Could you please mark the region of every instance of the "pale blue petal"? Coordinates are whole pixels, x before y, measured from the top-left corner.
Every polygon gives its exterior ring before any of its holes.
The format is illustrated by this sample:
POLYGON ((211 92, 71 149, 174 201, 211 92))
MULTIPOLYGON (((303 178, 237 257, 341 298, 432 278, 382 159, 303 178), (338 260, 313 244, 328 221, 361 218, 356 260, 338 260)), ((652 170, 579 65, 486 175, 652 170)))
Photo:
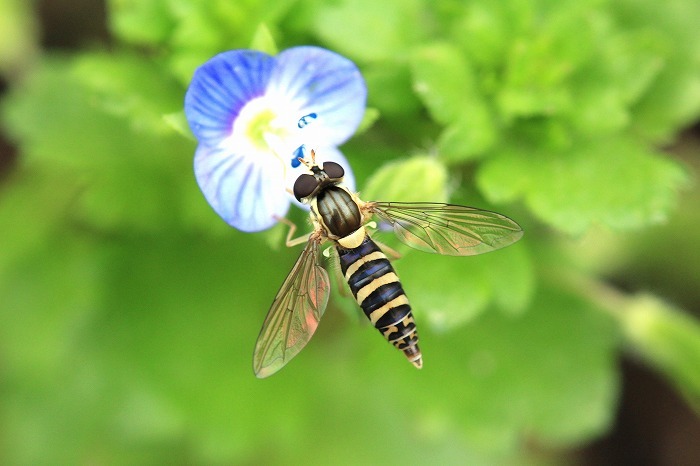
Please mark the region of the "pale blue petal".
POLYGON ((353 135, 364 115, 366 100, 366 85, 359 71, 353 62, 335 53, 319 47, 305 46, 291 48, 282 52, 276 57, 277 63, 271 74, 266 95, 273 96, 286 101, 299 110, 298 118, 316 112, 317 118, 313 122, 314 132, 322 136, 324 143, 332 146, 341 144, 353 135))
POLYGON ((191 130, 199 141, 212 147, 231 134, 233 122, 246 103, 264 93, 275 64, 274 58, 262 52, 247 50, 235 50, 222 53, 212 58, 196 70, 185 97, 185 111, 191 130))
POLYGON ((227 148, 223 146, 213 148, 200 144, 196 151, 194 165, 196 179, 206 199, 215 211, 230 225, 244 232, 254 232, 269 228, 276 223, 275 217, 284 217, 289 206, 289 198, 284 188, 285 178, 285 168, 280 160, 271 155, 267 156, 260 154, 256 157, 233 153, 227 148))

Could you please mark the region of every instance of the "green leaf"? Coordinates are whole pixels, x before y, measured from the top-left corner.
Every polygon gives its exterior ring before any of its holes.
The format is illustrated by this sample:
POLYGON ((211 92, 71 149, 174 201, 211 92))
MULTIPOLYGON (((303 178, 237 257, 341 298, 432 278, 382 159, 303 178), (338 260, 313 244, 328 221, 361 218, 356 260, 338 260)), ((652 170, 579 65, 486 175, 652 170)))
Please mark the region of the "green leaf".
POLYGON ((25 382, 31 382, 35 376, 42 377, 58 375, 55 365, 62 364, 66 354, 76 349, 73 345, 80 328, 96 311, 95 304, 97 300, 100 277, 95 272, 101 258, 94 245, 87 241, 81 241, 64 234, 58 229, 54 229, 53 235, 35 243, 33 248, 24 250, 22 254, 15 257, 13 269, 0 269, 0 291, 4 297, 0 310, 4 362, 11 373, 25 382))
POLYGON ((34 16, 32 3, 25 0, 2 0, 0 4, 0 30, 4 39, 0 42, 0 74, 7 75, 12 75, 17 73, 29 66, 38 53, 38 30, 34 16))
MULTIPOLYGON (((683 0, 672 0, 662 5, 652 1, 638 2, 623 0, 612 5, 618 20, 627 27, 632 28, 649 37, 643 44, 654 48, 646 53, 661 62, 655 64, 653 79, 635 106, 634 124, 639 136, 656 143, 670 141, 675 137, 679 128, 690 124, 700 116, 700 63, 696 58, 700 52, 699 33, 695 19, 700 15, 700 4, 683 0)), ((649 73, 648 68, 643 67, 639 68, 640 77, 649 73)))
POLYGON ((491 113, 486 106, 474 105, 469 107, 469 112, 456 122, 445 127, 438 139, 438 151, 441 159, 448 163, 459 163, 474 158, 484 156, 492 147, 496 141, 498 135, 494 126, 491 113))
MULTIPOLYGON (((241 241, 224 240, 213 242, 167 236, 132 239, 112 237, 108 240, 63 231, 23 258, 10 273, 1 275, 0 288, 4 298, 0 306, 0 345, 3 356, 3 413, 8 414, 3 429, 4 438, 15 439, 3 452, 3 459, 16 464, 45 463, 75 464, 98 448, 101 456, 119 463, 149 455, 170 462, 168 458, 204 457, 205 440, 218 421, 215 406, 222 402, 220 388, 246 380, 254 389, 249 357, 235 357, 232 352, 251 355, 253 340, 233 338, 228 329, 212 339, 211 329, 232 325, 253 338, 276 287, 272 282, 264 293, 251 292, 254 281, 235 280, 239 285, 230 286, 228 273, 214 272, 235 248, 250 250, 249 259, 260 258, 254 237, 239 234, 241 241), (236 302, 247 309, 261 309, 261 313, 231 313, 231 293, 240 294, 236 302), (176 443, 189 435, 198 447, 185 453, 176 443), (202 428, 187 434, 185 426, 194 419, 202 428), (209 379, 212 392, 202 386, 201 380, 209 379), (220 371, 233 360, 238 368, 220 371), (211 377, 215 372, 223 376, 216 383, 211 377), (29 438, 22 434, 24 428, 33 431, 29 438)), ((224 431, 241 440, 259 412, 254 408, 237 412, 238 429, 224 431)), ((228 454, 252 453, 256 448, 243 441, 230 443, 228 454)), ((265 276, 274 267, 269 252, 261 270, 265 276)), ((235 257, 244 261, 247 256, 236 253, 235 257)))
POLYGON ((273 29, 298 1, 296 0, 279 0, 271 3, 247 0, 233 2, 226 0, 215 0, 204 2, 197 0, 183 0, 175 2, 164 0, 135 1, 131 0, 111 0, 111 24, 118 36, 127 42, 151 46, 159 51, 168 63, 167 71, 178 79, 184 85, 190 81, 194 69, 216 54, 226 50, 249 47, 259 30, 260 24, 264 24, 273 29))
POLYGON ((630 104, 635 104, 641 96, 649 92, 650 87, 664 66, 666 47, 664 36, 658 30, 652 28, 621 32, 606 38, 602 60, 595 62, 605 64, 607 77, 612 85, 620 92, 625 103, 630 104))
POLYGON ((616 133, 628 126, 631 119, 627 103, 619 90, 607 84, 603 85, 596 83, 589 86, 585 84, 581 86, 577 95, 577 103, 572 109, 570 120, 580 134, 596 137, 616 133), (600 117, 605 114, 605 118, 600 117))
POLYGON ((109 0, 110 15, 108 16, 111 28, 117 37, 128 43, 155 46, 166 42, 178 25, 169 2, 162 0, 151 0, 147 1, 135 0, 109 0))
POLYGON ((365 132, 371 128, 374 124, 380 117, 380 113, 378 109, 370 107, 367 107, 365 111, 363 118, 358 128, 355 133, 355 137, 356 136, 365 132))
POLYGON ((533 295, 535 278, 532 263, 525 247, 520 244, 503 250, 472 257, 445 257, 411 251, 404 257, 394 263, 406 289, 417 315, 421 316, 421 320, 429 322, 436 331, 443 332, 462 326, 486 310, 495 308, 507 313, 519 313, 524 311, 529 305, 533 295))
POLYGON ((128 142, 119 131, 114 131, 114 120, 96 109, 87 101, 84 87, 80 86, 73 75, 70 60, 50 59, 42 62, 21 88, 16 88, 7 97, 2 106, 4 124, 11 138, 21 143, 24 152, 28 159, 40 158, 44 161, 51 161, 70 166, 96 166, 110 160, 110 155, 114 155, 113 147, 117 140, 128 142))
POLYGON ((538 217, 558 229, 573 234, 581 234, 595 222, 616 229, 636 228, 664 221, 676 203, 679 189, 687 183, 687 174, 677 163, 647 149, 632 140, 620 138, 581 143, 569 153, 544 151, 530 152, 525 148, 507 147, 498 155, 484 162, 477 175, 478 186, 493 203, 510 202, 521 197, 538 217))
POLYGON ((71 178, 69 174, 58 170, 48 173, 37 170, 31 170, 23 167, 13 172, 10 178, 4 180, 0 194, 0 224, 5 225, 0 231, 0 244, 12 245, 3 249, 0 259, 0 273, 9 272, 18 260, 42 245, 59 229, 66 214, 73 208, 75 199, 81 189, 81 182, 71 178))
POLYGON ((250 49, 264 52, 270 55, 277 55, 278 51, 275 41, 269 28, 265 24, 261 23, 256 30, 251 41, 250 49))
POLYGON ((437 43, 421 47, 412 57, 411 66, 415 90, 421 98, 435 121, 447 127, 439 139, 440 156, 449 161, 459 161, 482 154, 495 143, 497 133, 491 112, 480 94, 477 84, 474 69, 460 49, 446 43, 437 43))
POLYGON ((161 135, 169 130, 163 119, 164 115, 182 109, 183 89, 177 82, 163 74, 162 65, 137 55, 126 53, 92 53, 80 55, 72 65, 71 72, 77 83, 83 86, 91 105, 96 106, 106 113, 130 121, 136 132, 151 132, 161 135))
POLYGON ((621 131, 628 127, 633 119, 635 102, 645 93, 661 69, 664 59, 661 50, 661 39, 657 31, 615 31, 608 28, 600 28, 596 40, 599 44, 596 57, 580 68, 571 80, 571 88, 577 90, 572 95, 573 103, 565 118, 582 134, 597 137, 621 131))
POLYGON ((65 175, 67 184, 75 183, 83 187, 70 216, 102 229, 130 228, 153 231, 191 222, 204 231, 210 230, 213 218, 193 179, 191 163, 194 146, 175 134, 163 120, 161 111, 170 106, 172 95, 164 84, 157 91, 156 75, 150 66, 134 66, 135 76, 126 77, 132 58, 115 55, 113 67, 104 55, 89 55, 81 59, 70 61, 52 59, 41 64, 23 87, 10 94, 4 103, 2 115, 9 133, 21 144, 24 162, 34 170, 57 171, 65 175), (104 74, 106 70, 114 70, 114 77, 104 74), (104 70, 90 74, 104 64, 104 70), (143 81, 142 87, 135 82, 139 78, 143 81))
POLYGON ((180 111, 163 115, 163 118, 166 124, 179 134, 183 136, 191 141, 196 142, 196 139, 193 134, 190 128, 183 109, 180 111))
POLYGON ((634 350, 642 356, 654 367, 668 377, 685 395, 689 402, 696 410, 700 410, 700 350, 700 323, 686 314, 651 296, 638 296, 626 309, 620 310, 619 317, 626 338, 634 350))
POLYGON ((577 111, 575 106, 578 90, 575 78, 580 75, 582 80, 595 81, 595 75, 587 68, 600 62, 601 50, 610 39, 610 19, 596 0, 577 2, 562 2, 545 6, 528 2, 513 2, 520 8, 511 12, 511 27, 515 30, 502 66, 501 81, 495 90, 497 106, 500 114, 505 121, 517 124, 517 120, 523 118, 556 118, 577 111))
POLYGON ((464 106, 470 100, 478 100, 478 93, 475 82, 474 71, 467 59, 459 49, 449 44, 443 43, 437 43, 424 46, 417 50, 411 58, 411 69, 413 77, 414 88, 425 104, 434 120, 442 124, 446 124, 458 120, 467 110, 464 106))
MULTIPOLYGON (((510 452, 528 438, 548 446, 563 446, 595 437, 609 428, 612 421, 618 381, 614 354, 616 339, 612 321, 579 299, 561 292, 545 288, 538 292, 528 312, 515 316, 492 312, 485 313, 465 328, 440 337, 420 329, 425 363, 423 373, 430 375, 415 381, 415 395, 419 404, 432 400, 435 405, 422 415, 439 419, 448 430, 463 431, 475 451, 510 452), (442 374, 441 383, 436 385, 429 380, 434 375, 442 374)), ((417 325, 421 325, 426 316, 417 316, 417 325)))
MULTIPOLYGON (((79 234, 67 235, 53 224, 52 233, 15 256, 12 269, 0 271, 0 346, 3 363, 0 382, 4 395, 0 403, 3 414, 3 462, 15 464, 60 463, 66 464, 75 463, 84 449, 76 448, 81 443, 91 441, 103 425, 99 420, 106 411, 105 394, 114 388, 104 385, 103 372, 95 365, 92 341, 83 339, 86 326, 99 314, 99 292, 102 287, 100 269, 104 257, 91 241, 79 234)), ((13 220, 18 223, 29 223, 32 227, 43 229, 41 210, 28 210, 13 220)))
POLYGON ((374 200, 408 202, 446 202, 448 198, 447 183, 447 172, 444 166, 434 158, 423 156, 416 156, 403 160, 398 160, 385 164, 371 176, 362 192, 362 197, 367 200, 374 200))
POLYGON ((492 69, 500 66, 507 52, 509 43, 512 39, 513 31, 506 11, 507 6, 500 2, 484 2, 480 3, 465 4, 465 8, 458 12, 451 28, 451 35, 456 41, 467 53, 469 57, 481 66, 492 69))
POLYGON ((369 0, 340 0, 332 3, 320 3, 317 8, 314 23, 314 32, 331 48, 353 59, 364 61, 386 61, 395 62, 401 59, 405 52, 413 44, 419 43, 425 33, 421 15, 422 3, 418 0, 388 0, 381 2, 369 0))
MULTIPOLYGON (((187 459, 192 463, 301 462, 309 456, 304 439, 313 431, 319 443, 313 457, 325 461, 361 443, 368 459, 408 461, 423 454, 433 459, 515 453, 524 437, 555 445, 577 444, 598 435, 611 422, 615 392, 613 333, 605 318, 574 298, 552 291, 540 291, 530 311, 516 315, 488 312, 465 328, 439 337, 426 325, 427 313, 417 314, 427 366, 419 373, 369 325, 358 325, 329 308, 311 344, 279 374, 263 383, 253 376, 249 360, 257 333, 274 294, 298 255, 298 249, 273 253, 256 236, 231 231, 230 237, 215 240, 169 232, 149 237, 94 237, 100 244, 82 244, 73 233, 55 237, 0 282, 4 298, 0 306, 3 354, 10 357, 2 379, 8 392, 1 402, 10 417, 2 432, 22 440, 23 428, 32 428, 32 441, 13 442, 10 457, 24 462, 73 463, 99 449, 101 457, 120 463, 132 458, 187 459), (413 428, 393 440, 380 433, 412 422, 413 428), (272 458, 261 453, 272 437, 275 449, 272 458), (274 435, 260 418, 278 419, 274 435), (33 394, 31 403, 26 402, 25 392, 33 394), (43 342, 27 348, 27 341, 43 342)), ((498 260, 480 265, 497 269, 481 275, 480 283, 493 273, 509 289, 507 266, 498 260)), ((516 246, 488 256, 513 259, 516 246)), ((423 294, 421 282, 406 286, 409 296, 423 294)), ((451 258, 468 263, 480 258, 451 258)), ((340 464, 355 464, 355 457, 340 464)))
MULTIPOLYGON (((379 109, 381 113, 391 115, 391 120, 418 119, 420 114, 421 104, 413 92, 410 73, 404 64, 395 64, 389 67, 383 63, 379 64, 369 64, 361 69, 368 86, 368 105, 379 109)), ((406 133, 411 136, 410 130, 406 133)))

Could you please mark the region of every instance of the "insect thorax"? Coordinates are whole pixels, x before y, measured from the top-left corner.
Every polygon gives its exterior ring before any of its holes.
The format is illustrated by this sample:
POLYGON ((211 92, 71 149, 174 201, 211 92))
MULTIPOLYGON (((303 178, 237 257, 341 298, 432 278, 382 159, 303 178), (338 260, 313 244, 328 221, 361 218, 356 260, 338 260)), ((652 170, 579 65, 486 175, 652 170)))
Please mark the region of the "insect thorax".
POLYGON ((341 187, 337 186, 329 186, 318 193, 315 200, 317 211, 322 223, 331 239, 338 239, 346 237, 357 231, 362 225, 362 217, 359 207, 349 192, 341 187))

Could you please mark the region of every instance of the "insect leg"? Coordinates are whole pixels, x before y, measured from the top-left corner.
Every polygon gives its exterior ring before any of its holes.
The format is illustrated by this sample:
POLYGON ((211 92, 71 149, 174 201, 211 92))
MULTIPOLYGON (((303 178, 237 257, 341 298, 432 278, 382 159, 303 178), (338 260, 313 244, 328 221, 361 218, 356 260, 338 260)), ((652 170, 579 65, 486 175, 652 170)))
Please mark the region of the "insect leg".
POLYGON ((372 239, 390 259, 394 260, 398 260, 402 257, 401 253, 390 247, 384 243, 378 241, 374 238, 372 238, 372 239))
POLYGON ((311 233, 302 236, 297 238, 292 239, 296 231, 297 227, 293 222, 284 217, 276 217, 276 220, 285 224, 289 227, 289 230, 286 239, 285 243, 287 247, 292 247, 297 245, 302 244, 308 241, 311 235, 311 233))
POLYGON ((328 268, 332 269, 332 270, 336 284, 335 290, 337 290, 340 295, 344 297, 348 297, 349 295, 347 287, 347 282, 341 270, 338 260, 338 254, 334 247, 330 247, 323 251, 323 255, 327 257, 334 256, 334 258, 330 260, 328 268))
MULTIPOLYGON (((382 250, 389 258, 393 260, 398 260, 403 256, 399 252, 385 244, 377 240, 373 237, 372 239, 382 250)), ((377 223, 373 221, 366 223, 365 227, 375 229, 377 229, 377 223)))

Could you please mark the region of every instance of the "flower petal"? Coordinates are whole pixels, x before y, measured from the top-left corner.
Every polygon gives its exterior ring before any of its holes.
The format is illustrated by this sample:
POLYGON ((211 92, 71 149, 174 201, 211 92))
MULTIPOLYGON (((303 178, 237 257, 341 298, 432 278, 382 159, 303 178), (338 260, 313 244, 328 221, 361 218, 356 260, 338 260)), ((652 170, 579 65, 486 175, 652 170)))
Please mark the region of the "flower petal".
POLYGON ((234 50, 217 55, 198 68, 195 72, 185 97, 185 111, 191 130, 199 141, 213 147, 231 134, 233 122, 244 105, 248 102, 264 93, 276 62, 274 58, 262 52, 247 50, 234 50))
POLYGON ((221 145, 214 148, 200 144, 196 151, 194 166, 196 179, 205 197, 214 210, 230 225, 244 232, 260 231, 272 227, 277 221, 274 216, 283 217, 289 208, 289 198, 284 188, 285 176, 285 169, 281 161, 272 155, 258 154, 254 157, 244 154, 233 153, 227 146, 221 145))
POLYGON ((322 48, 311 46, 289 48, 276 56, 277 64, 272 72, 265 95, 287 102, 300 110, 296 119, 312 113, 316 113, 317 119, 311 124, 316 134, 322 134, 324 143, 332 146, 341 144, 354 134, 364 115, 367 94, 365 82, 355 64, 346 58, 322 48))

